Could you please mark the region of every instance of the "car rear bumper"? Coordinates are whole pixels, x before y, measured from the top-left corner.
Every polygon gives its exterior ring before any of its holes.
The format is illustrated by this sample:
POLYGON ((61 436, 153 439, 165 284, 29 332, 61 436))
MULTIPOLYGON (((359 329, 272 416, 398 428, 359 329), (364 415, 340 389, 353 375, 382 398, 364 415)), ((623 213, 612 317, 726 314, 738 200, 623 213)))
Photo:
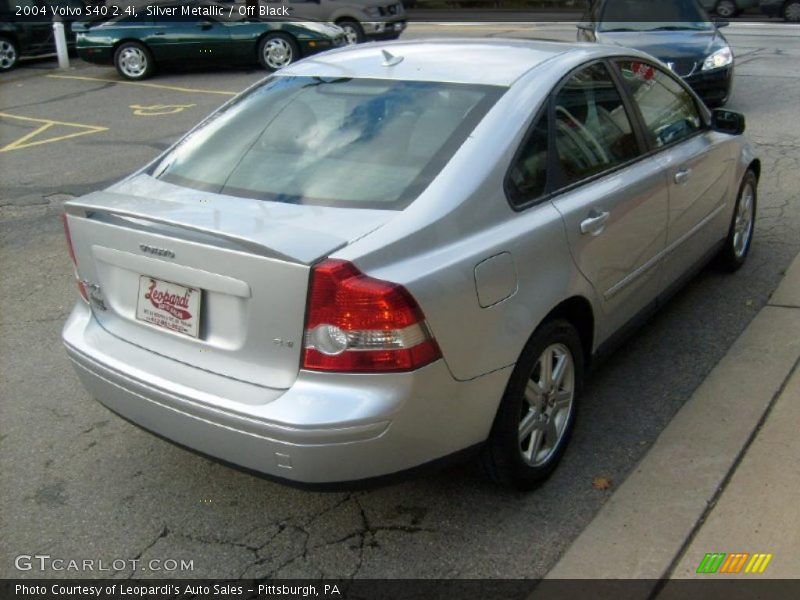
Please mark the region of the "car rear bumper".
POLYGON ((294 385, 287 390, 272 390, 203 371, 124 342, 102 329, 85 303, 78 303, 64 327, 63 340, 81 382, 94 398, 121 416, 162 437, 215 458, 265 474, 298 483, 317 484, 371 479, 410 469, 485 441, 510 370, 504 369, 467 382, 455 381, 442 360, 410 373, 371 375, 332 374, 301 371, 294 385))
POLYGON ((771 17, 781 17, 782 13, 784 0, 762 0, 759 5, 759 8, 762 13, 767 15, 771 17))
POLYGON ((362 23, 365 36, 369 39, 374 40, 396 39, 406 28, 406 21, 402 20, 379 22, 366 22, 362 23))
POLYGON ((343 35, 340 39, 332 40, 299 40, 301 55, 303 57, 310 56, 322 52, 344 46, 346 45, 346 41, 343 35))
POLYGON ((707 104, 712 105, 719 105, 728 99, 731 90, 733 75, 733 67, 726 67, 724 68, 698 72, 684 79, 703 100, 707 104))
POLYGON ((97 64, 113 64, 113 54, 111 46, 78 46, 77 48, 78 56, 84 61, 97 64))

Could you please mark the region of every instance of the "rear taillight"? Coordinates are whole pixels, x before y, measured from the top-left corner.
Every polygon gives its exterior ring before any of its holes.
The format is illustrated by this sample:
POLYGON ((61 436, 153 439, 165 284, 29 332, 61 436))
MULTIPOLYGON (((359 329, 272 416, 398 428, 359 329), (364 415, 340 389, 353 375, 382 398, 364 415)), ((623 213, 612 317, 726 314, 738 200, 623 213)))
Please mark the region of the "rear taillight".
POLYGON ((427 325, 423 313, 414 299, 403 286, 366 276, 348 261, 329 259, 315 267, 312 273, 304 341, 303 368, 312 370, 350 372, 381 372, 414 370, 440 358, 440 350, 427 325))
POLYGON ((85 285, 78 275, 77 264, 70 233, 67 214, 63 212, 62 217, 62 221, 64 229, 69 257, 73 265, 73 269, 79 293, 84 300, 88 302, 89 300, 88 292, 85 285))

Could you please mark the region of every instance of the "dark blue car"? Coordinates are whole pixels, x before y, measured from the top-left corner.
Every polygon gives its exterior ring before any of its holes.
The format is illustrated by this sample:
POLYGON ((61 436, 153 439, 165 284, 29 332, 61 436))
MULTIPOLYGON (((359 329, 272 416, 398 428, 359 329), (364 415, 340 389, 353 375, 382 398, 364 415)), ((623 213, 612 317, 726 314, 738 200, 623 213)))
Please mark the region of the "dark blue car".
POLYGON ((662 61, 675 73, 684 79, 709 106, 723 106, 730 97, 734 68, 734 57, 731 48, 718 28, 728 24, 723 21, 714 22, 696 0, 595 0, 579 26, 578 40, 631 47, 647 52, 662 61))
POLYGON ((771 17, 782 17, 784 20, 792 22, 800 22, 800 0, 761 0, 759 7, 761 12, 771 17))

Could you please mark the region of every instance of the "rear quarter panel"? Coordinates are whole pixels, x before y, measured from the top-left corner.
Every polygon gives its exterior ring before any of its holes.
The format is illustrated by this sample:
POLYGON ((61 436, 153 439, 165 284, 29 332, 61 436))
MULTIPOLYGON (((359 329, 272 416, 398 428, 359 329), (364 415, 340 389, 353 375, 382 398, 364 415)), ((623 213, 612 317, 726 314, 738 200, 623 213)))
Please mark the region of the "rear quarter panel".
POLYGON ((510 161, 545 95, 563 72, 545 73, 507 91, 458 151, 438 177, 418 199, 378 231, 334 254, 352 261, 370 275, 405 285, 418 301, 441 348, 445 360, 456 380, 468 380, 515 363, 531 334, 553 308, 575 294, 596 305, 591 287, 577 270, 570 254, 561 217, 549 200, 516 213, 506 199, 502 184, 510 161), (483 309, 476 293, 475 268, 479 263, 503 251, 512 254, 518 289, 511 297, 483 309))

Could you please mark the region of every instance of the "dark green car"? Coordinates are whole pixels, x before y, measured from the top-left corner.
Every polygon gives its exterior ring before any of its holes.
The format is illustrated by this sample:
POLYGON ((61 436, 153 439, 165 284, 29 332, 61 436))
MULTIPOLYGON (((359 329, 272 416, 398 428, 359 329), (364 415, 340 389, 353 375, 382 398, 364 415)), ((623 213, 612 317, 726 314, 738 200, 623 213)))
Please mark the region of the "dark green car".
POLYGON ((345 44, 344 33, 338 27, 322 23, 255 19, 238 15, 238 5, 185 1, 162 2, 138 7, 135 14, 123 14, 104 21, 85 21, 72 25, 77 37, 78 54, 85 61, 101 64, 113 64, 121 75, 127 79, 138 80, 149 77, 158 65, 179 65, 260 64, 268 70, 274 71, 304 57, 345 44))

